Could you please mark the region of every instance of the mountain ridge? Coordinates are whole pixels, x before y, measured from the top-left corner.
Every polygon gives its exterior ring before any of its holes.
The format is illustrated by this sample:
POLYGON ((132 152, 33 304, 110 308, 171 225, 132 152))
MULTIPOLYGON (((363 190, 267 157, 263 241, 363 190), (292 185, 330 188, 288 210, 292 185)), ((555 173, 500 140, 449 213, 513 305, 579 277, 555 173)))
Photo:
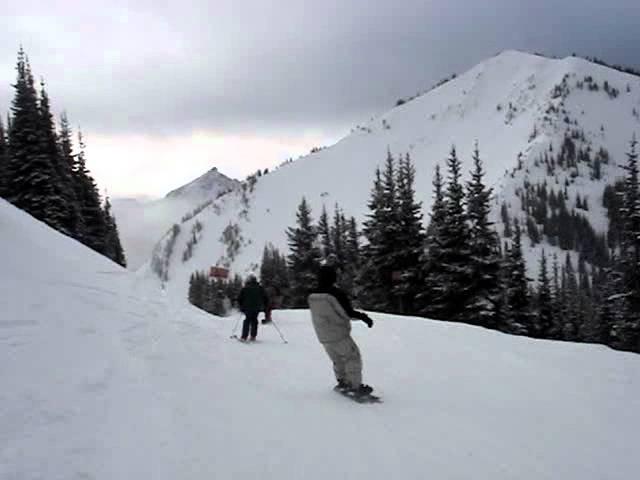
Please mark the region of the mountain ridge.
MULTIPOLYGON (((486 172, 486 182, 494 188, 493 217, 499 232, 503 229, 499 214, 501 203, 507 203, 510 214, 526 219, 524 213, 519 213, 517 191, 524 182, 543 182, 547 176, 538 159, 550 149, 559 152, 568 134, 583 134, 584 140, 576 140, 579 147, 594 153, 605 148, 612 161, 602 167, 602 179, 591 181, 587 167, 554 172, 556 183, 571 182, 567 189, 570 207, 575 207, 577 192, 586 192, 594 211, 589 213, 600 232, 605 228, 606 218, 601 203, 603 187, 621 175, 620 166, 633 131, 640 129, 635 107, 640 105, 640 78, 577 58, 553 59, 507 50, 428 92, 390 110, 360 126, 335 144, 289 163, 220 199, 196 217, 203 227, 200 242, 190 260, 182 263, 178 256, 191 236, 189 221, 175 240, 174 257, 168 263, 170 283, 176 283, 183 294, 190 273, 216 263, 226 263, 241 274, 257 270, 264 244, 271 243, 284 252, 288 248, 284 230, 295 223, 295 209, 304 195, 309 202, 316 220, 323 205, 331 212, 338 203, 346 215, 354 215, 360 224, 363 220, 376 166, 383 164, 388 150, 395 156, 410 154, 416 166, 416 196, 427 216, 431 205, 431 178, 436 164, 442 165, 452 145, 456 145, 465 173, 470 170, 473 145, 478 141, 486 172), (235 225, 239 233, 239 247, 231 259, 221 238, 223 230, 235 225)), ((528 266, 534 265, 544 243, 528 249, 528 266)), ((554 245, 548 245, 548 251, 554 252, 554 245)))

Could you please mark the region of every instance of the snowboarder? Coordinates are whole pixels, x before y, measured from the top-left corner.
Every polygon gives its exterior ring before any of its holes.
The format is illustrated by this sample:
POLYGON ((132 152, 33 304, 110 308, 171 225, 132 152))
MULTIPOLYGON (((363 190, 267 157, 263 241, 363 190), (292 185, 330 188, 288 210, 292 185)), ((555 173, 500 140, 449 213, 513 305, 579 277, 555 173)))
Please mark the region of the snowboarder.
POLYGON ((258 328, 258 316, 259 312, 264 310, 268 304, 269 300, 265 291, 256 279, 255 275, 251 274, 247 278, 245 285, 240 292, 237 301, 240 310, 245 316, 240 341, 246 341, 250 333, 250 340, 255 342, 258 328))
POLYGON ((334 285, 337 279, 336 269, 330 265, 324 265, 319 268, 318 279, 318 286, 308 298, 308 302, 311 312, 313 325, 318 338, 332 361, 337 383, 336 390, 352 393, 357 396, 371 395, 373 388, 362 383, 362 362, 360 352, 351 335, 351 319, 363 320, 370 329, 373 325, 373 320, 364 313, 354 310, 346 293, 334 285))

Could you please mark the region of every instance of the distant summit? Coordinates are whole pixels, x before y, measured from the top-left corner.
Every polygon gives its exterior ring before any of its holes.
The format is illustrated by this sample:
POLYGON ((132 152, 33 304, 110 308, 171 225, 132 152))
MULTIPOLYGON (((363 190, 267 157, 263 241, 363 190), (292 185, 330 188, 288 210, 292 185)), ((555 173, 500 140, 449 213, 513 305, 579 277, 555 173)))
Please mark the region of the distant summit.
POLYGON ((194 180, 168 193, 165 198, 194 198, 214 197, 223 192, 231 190, 240 185, 239 181, 230 178, 220 172, 217 167, 213 167, 208 171, 194 180))
POLYGON ((214 167, 194 180, 170 192, 163 198, 152 201, 139 201, 135 199, 114 199, 112 203, 121 231, 121 240, 128 258, 130 268, 137 269, 149 260, 153 247, 159 238, 169 230, 174 223, 180 222, 183 217, 202 205, 206 204, 235 189, 239 188, 240 182, 232 179, 219 172, 218 168, 214 167))

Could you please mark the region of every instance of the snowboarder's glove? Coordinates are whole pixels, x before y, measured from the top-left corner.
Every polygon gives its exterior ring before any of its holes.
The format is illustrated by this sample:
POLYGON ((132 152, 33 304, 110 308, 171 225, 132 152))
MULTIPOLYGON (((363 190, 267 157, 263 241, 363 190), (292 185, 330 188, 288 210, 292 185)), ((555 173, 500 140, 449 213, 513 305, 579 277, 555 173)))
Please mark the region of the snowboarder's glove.
POLYGON ((367 324, 367 326, 370 328, 372 328, 373 324, 373 320, 369 317, 367 315, 367 317, 362 320, 367 324))

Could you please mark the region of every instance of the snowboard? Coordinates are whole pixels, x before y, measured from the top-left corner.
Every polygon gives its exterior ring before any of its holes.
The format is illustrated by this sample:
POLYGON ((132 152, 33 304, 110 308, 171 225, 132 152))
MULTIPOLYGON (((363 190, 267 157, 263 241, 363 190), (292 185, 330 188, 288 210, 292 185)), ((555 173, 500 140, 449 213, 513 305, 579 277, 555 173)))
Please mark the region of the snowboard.
POLYGON ((357 403, 363 404, 378 403, 383 403, 382 397, 372 394, 372 393, 364 395, 355 395, 352 391, 335 387, 334 386, 334 391, 342 396, 351 400, 357 403))

